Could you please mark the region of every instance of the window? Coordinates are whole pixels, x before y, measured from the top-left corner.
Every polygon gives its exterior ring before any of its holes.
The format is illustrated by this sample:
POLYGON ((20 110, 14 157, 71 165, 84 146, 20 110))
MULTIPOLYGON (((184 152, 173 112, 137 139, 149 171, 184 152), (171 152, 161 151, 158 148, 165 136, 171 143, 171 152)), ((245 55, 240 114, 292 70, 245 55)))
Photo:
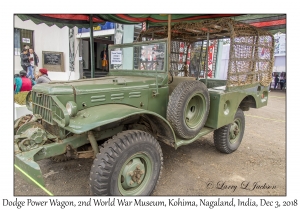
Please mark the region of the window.
POLYGON ((15 55, 20 55, 21 51, 24 47, 26 45, 33 48, 34 47, 33 42, 33 31, 30 30, 22 29, 15 28, 14 31, 14 47, 15 55))
POLYGON ((122 48, 116 47, 115 49, 112 45, 110 52, 110 70, 143 70, 150 71, 148 70, 161 71, 165 71, 165 57, 166 43, 156 42, 158 43, 146 44, 139 44, 135 46, 122 46, 122 48))

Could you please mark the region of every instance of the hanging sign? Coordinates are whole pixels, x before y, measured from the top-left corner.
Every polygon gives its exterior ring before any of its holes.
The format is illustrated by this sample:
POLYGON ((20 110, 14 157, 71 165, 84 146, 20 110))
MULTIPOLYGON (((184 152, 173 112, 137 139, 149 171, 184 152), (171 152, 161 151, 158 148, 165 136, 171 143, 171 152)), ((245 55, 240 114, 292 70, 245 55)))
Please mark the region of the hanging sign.
POLYGON ((30 39, 28 38, 22 38, 22 42, 25 43, 30 43, 30 39))
POLYGON ((111 51, 111 64, 122 64, 122 51, 111 51))
POLYGON ((278 34, 274 35, 275 46, 274 49, 274 56, 285 56, 286 52, 286 34, 278 34))

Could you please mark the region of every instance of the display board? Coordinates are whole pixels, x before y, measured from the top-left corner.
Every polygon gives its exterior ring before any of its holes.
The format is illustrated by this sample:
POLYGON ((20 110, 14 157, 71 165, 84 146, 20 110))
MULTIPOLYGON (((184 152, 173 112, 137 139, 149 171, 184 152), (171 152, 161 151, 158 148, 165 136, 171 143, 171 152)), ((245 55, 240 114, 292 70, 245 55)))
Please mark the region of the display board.
POLYGON ((46 51, 42 51, 42 60, 43 68, 45 68, 49 71, 60 72, 65 72, 64 65, 63 52, 46 51))

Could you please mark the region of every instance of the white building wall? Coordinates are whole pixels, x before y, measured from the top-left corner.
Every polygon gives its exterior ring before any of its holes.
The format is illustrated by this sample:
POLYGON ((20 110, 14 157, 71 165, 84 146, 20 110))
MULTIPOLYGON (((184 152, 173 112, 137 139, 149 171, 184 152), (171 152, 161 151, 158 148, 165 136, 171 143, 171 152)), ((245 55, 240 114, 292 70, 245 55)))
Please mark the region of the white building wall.
MULTIPOLYGON (((52 51, 63 52, 64 60, 64 66, 65 72, 55 72, 49 71, 48 74, 51 80, 57 80, 61 81, 68 80, 74 80, 79 78, 79 65, 78 58, 79 52, 76 53, 75 62, 75 71, 70 74, 69 63, 69 28, 65 27, 61 29, 54 25, 50 27, 45 24, 41 24, 37 25, 30 20, 26 21, 22 21, 21 19, 14 15, 14 27, 22 29, 33 30, 34 32, 34 47, 35 51, 39 57, 40 61, 37 70, 42 68, 42 51, 52 51)), ((19 73, 22 69, 20 64, 21 60, 19 55, 14 55, 14 73, 19 73)), ((79 40, 75 38, 75 53, 77 48, 79 40)), ((77 33, 77 29, 75 26, 75 36, 77 33)))
POLYGON ((273 72, 286 72, 286 56, 275 56, 274 61, 274 65, 273 72))
MULTIPOLYGON (((124 48, 123 51, 123 68, 126 69, 132 69, 133 67, 133 49, 132 47, 130 48, 124 48)), ((134 26, 132 25, 122 25, 124 26, 123 37, 123 43, 129 43, 133 42, 134 32, 134 26)))
POLYGON ((230 46, 229 44, 225 45, 222 44, 224 43, 219 43, 218 49, 220 53, 218 53, 218 62, 217 69, 215 74, 215 78, 218 79, 226 80, 227 79, 228 67, 229 60, 230 46))

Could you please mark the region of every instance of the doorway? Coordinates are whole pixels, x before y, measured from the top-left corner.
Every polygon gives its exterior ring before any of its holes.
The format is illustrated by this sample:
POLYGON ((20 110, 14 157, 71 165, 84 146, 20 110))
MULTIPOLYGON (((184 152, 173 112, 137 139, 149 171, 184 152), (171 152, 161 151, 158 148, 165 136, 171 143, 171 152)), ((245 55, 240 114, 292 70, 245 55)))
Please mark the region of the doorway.
MULTIPOLYGON (((105 76, 108 72, 103 70, 102 67, 101 51, 105 48, 106 48, 107 59, 109 62, 108 49, 108 45, 110 44, 114 44, 114 41, 110 41, 111 37, 109 36, 108 35, 107 39, 98 38, 94 38, 94 55, 95 77, 101 77, 105 76)), ((81 41, 83 41, 82 48, 83 70, 83 75, 86 79, 91 77, 91 59, 90 46, 90 42, 89 38, 85 38, 81 41)))

